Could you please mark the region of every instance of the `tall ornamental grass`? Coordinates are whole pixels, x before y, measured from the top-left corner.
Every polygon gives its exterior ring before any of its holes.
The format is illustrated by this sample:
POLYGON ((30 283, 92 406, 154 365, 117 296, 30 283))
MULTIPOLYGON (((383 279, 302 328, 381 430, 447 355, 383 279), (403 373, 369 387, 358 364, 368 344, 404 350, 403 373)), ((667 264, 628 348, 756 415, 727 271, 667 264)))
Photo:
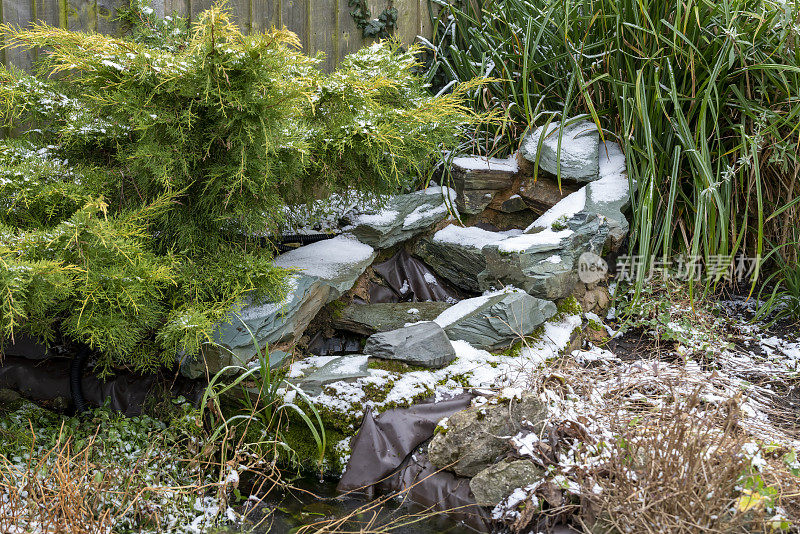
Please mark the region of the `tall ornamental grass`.
MULTIPOLYGON (((797 3, 766 0, 508 0, 484 1, 458 0, 451 4, 442 4, 431 49, 431 78, 440 85, 481 76, 495 79, 473 94, 476 109, 501 108, 509 121, 505 126, 487 128, 480 140, 484 151, 501 154, 514 151, 526 127, 586 113, 603 129, 604 137, 618 140, 624 146, 630 178, 639 182, 633 203, 632 247, 647 259, 668 260, 679 254, 700 257, 707 265, 719 265, 723 258, 743 254, 760 259, 750 278, 754 285, 766 266, 779 268, 778 289, 791 292, 788 277, 797 278, 798 238, 798 151, 800 120, 800 64, 797 3), (774 261, 763 262, 771 250, 774 261)), ((717 282, 725 275, 721 272, 707 281, 717 282)))

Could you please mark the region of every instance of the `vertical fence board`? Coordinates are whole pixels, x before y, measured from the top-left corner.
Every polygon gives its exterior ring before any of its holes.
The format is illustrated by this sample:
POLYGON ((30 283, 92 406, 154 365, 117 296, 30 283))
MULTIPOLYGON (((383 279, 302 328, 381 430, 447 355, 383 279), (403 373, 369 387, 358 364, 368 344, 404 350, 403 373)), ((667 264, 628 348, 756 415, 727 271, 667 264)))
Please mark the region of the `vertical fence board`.
MULTIPOLYGON (((29 25, 33 20, 33 5, 30 0, 19 1, 17 0, 0 0, 2 3, 2 14, 3 22, 14 25, 16 27, 24 27, 29 25)), ((35 50, 28 50, 21 48, 7 48, 5 51, 5 61, 6 65, 13 65, 27 71, 31 70, 36 54, 35 50)))
MULTIPOLYGON (((406 0, 408 1, 395 2, 394 5, 398 13, 395 36, 400 39, 403 43, 410 44, 416 40, 420 24, 420 13, 418 9, 419 3, 414 0, 406 0)), ((373 12, 373 16, 377 16, 385 8, 380 6, 379 11, 373 12)))
POLYGON ((317 3, 312 12, 310 39, 312 53, 322 52, 324 55, 324 61, 321 66, 326 70, 331 70, 335 63, 337 50, 334 47, 339 43, 336 43, 337 9, 337 4, 334 2, 327 2, 323 4, 317 3))
POLYGON ((187 0, 164 0, 164 10, 165 16, 176 16, 186 18, 189 14, 189 6, 187 0))
POLYGON ((277 25, 275 3, 273 0, 250 0, 251 6, 251 31, 256 32, 263 32, 268 30, 272 27, 277 25))
POLYGON ((361 31, 357 26, 350 13, 351 9, 348 4, 348 0, 338 0, 339 4, 339 57, 337 61, 350 53, 355 51, 368 42, 363 39, 361 31))
POLYGON ((114 36, 119 37, 122 30, 118 21, 115 21, 119 15, 118 11, 127 6, 127 0, 97 0, 96 9, 97 24, 96 29, 97 32, 114 36))
POLYGON ((66 0, 65 4, 66 14, 66 27, 70 30, 84 32, 96 31, 97 26, 96 11, 96 4, 95 0, 66 0))
MULTIPOLYGON (((286 27, 297 34, 305 52, 311 54, 321 51, 326 56, 322 67, 329 71, 347 54, 373 41, 363 38, 351 15, 348 0, 229 0, 228 5, 234 21, 244 33, 265 31, 272 27, 286 27)), ((0 0, 0 20, 22 26, 37 20, 51 25, 77 31, 96 32, 118 36, 125 30, 115 20, 119 11, 130 0, 0 0)), ((428 14, 427 0, 394 0, 394 5, 398 10, 398 24, 396 34, 406 45, 413 42, 417 34, 429 35, 431 30, 428 14)), ((215 4, 217 0, 154 0, 157 14, 174 15, 195 20, 199 13, 215 4)), ((7 50, 0 50, 0 61, 29 70, 37 57, 37 51, 7 50)), ((387 7, 387 0, 368 0, 368 6, 375 17, 387 7)))

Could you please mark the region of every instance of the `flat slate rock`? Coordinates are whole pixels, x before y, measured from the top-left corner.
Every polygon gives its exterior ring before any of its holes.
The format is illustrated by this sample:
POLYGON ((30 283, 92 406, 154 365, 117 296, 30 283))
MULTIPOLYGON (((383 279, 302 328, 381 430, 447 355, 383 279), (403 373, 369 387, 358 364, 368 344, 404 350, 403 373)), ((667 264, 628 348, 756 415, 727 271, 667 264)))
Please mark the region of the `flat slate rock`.
POLYGON ((560 174, 562 178, 582 182, 590 182, 598 179, 599 134, 594 123, 584 120, 565 126, 561 133, 561 141, 560 154, 558 153, 559 133, 559 122, 554 122, 549 124, 540 149, 539 145, 540 139, 544 133, 544 126, 539 127, 526 135, 521 144, 520 155, 530 163, 535 164, 538 155, 540 168, 553 175, 558 175, 560 162, 560 174))
POLYGON ((369 376, 368 357, 363 355, 347 355, 336 357, 321 367, 308 374, 296 383, 306 394, 314 396, 320 394, 324 386, 331 383, 342 381, 350 381, 369 376))
POLYGON ((495 350, 509 346, 516 340, 531 334, 557 311, 554 303, 531 296, 521 290, 502 290, 475 298, 463 300, 442 313, 434 321, 442 327, 450 340, 462 340, 477 348, 485 350, 495 350))
POLYGON ((417 242, 413 253, 420 257, 439 275, 445 278, 457 286, 470 291, 477 292, 482 291, 477 276, 486 269, 486 262, 482 250, 484 246, 506 239, 512 235, 508 232, 494 232, 475 227, 463 227, 453 224, 438 231, 432 236, 422 238, 417 242))
POLYGON ((392 197, 388 201, 381 209, 374 212, 361 214, 355 217, 349 230, 362 242, 380 249, 388 248, 411 238, 445 219, 450 214, 450 206, 455 204, 456 192, 446 187, 430 187, 424 190, 392 197))
POLYGON ((288 294, 282 302, 269 302, 245 306, 238 314, 231 314, 229 322, 221 324, 215 332, 216 346, 207 351, 203 362, 182 362, 182 372, 191 378, 201 369, 204 375, 206 367, 212 375, 221 368, 232 364, 245 366, 258 358, 252 336, 252 332, 262 350, 275 344, 293 340, 299 337, 324 305, 336 299, 352 287, 357 279, 372 262, 377 254, 373 248, 356 240, 351 236, 341 236, 308 245, 278 256, 275 261, 275 266, 297 270, 296 274, 290 275, 288 294))
POLYGON ((432 368, 440 368, 450 363, 456 356, 453 346, 442 328, 435 322, 429 321, 415 324, 399 329, 375 334, 369 337, 364 348, 364 353, 377 358, 402 361, 408 364, 432 368))
POLYGON ((452 305, 445 302, 403 302, 401 303, 351 304, 339 311, 333 312, 332 325, 335 328, 368 336, 378 332, 384 332, 401 328, 406 324, 422 321, 431 321, 452 305))
POLYGON ((476 156, 457 157, 453 159, 451 168, 453 184, 457 194, 457 204, 459 211, 468 214, 477 214, 484 210, 492 201, 496 193, 511 188, 519 170, 516 155, 505 159, 491 158, 476 156))
POLYGON ((485 246, 482 251, 486 261, 486 268, 478 277, 479 284, 486 289, 494 287, 511 285, 522 289, 531 295, 546 300, 555 300, 569 296, 579 279, 577 267, 578 258, 586 251, 601 256, 608 233, 608 228, 604 218, 582 211, 564 222, 564 228, 556 231, 551 228, 535 233, 525 234, 485 246))

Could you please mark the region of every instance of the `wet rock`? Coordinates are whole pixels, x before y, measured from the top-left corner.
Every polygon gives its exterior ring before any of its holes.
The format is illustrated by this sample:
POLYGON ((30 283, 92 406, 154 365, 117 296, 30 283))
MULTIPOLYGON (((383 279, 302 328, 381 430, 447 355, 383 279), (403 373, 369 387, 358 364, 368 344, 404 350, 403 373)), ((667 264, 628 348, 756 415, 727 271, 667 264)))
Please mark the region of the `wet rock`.
POLYGON ((558 153, 559 133, 559 122, 549 124, 546 135, 543 126, 537 128, 523 139, 520 150, 521 157, 535 165, 538 155, 540 168, 553 175, 558 175, 560 162, 560 174, 562 179, 572 180, 580 182, 590 182, 598 179, 599 134, 594 123, 587 121, 579 121, 567 126, 562 131, 560 153, 558 153), (544 133, 541 150, 538 143, 544 133))
POLYGON ((478 504, 484 506, 495 506, 508 496, 517 488, 522 488, 540 480, 545 476, 545 472, 528 460, 513 460, 505 459, 500 462, 486 468, 475 475, 470 481, 470 488, 478 504))
POLYGON ((440 469, 449 469, 462 476, 473 477, 512 450, 508 439, 523 428, 523 420, 527 429, 539 433, 544 426, 547 413, 546 408, 535 395, 526 393, 519 399, 511 399, 508 403, 488 404, 473 406, 457 413, 448 418, 445 431, 437 433, 429 444, 428 453, 431 462, 440 469))
POLYGON ((514 291, 501 291, 475 298, 461 301, 442 313, 435 321, 443 328, 450 340, 465 340, 476 348, 487 350, 496 350, 508 346, 520 337, 532 334, 536 328, 556 313, 555 303, 533 297, 520 290, 514 291))
POLYGON ((496 193, 512 187, 518 168, 515 156, 504 159, 477 157, 457 157, 452 160, 452 177, 457 195, 457 205, 460 212, 468 214, 477 214, 484 210, 492 201, 496 193))
POLYGON ((415 236, 446 218, 449 214, 450 204, 455 202, 455 192, 449 188, 431 187, 422 191, 392 197, 384 207, 378 211, 359 215, 352 222, 352 226, 349 230, 362 242, 380 249, 387 248, 407 240, 415 236))
POLYGON ((187 376, 196 375, 200 368, 204 374, 206 367, 212 375, 226 365, 244 365, 258 358, 251 333, 255 336, 262 351, 275 344, 296 341, 324 305, 336 299, 352 287, 356 280, 372 262, 376 255, 374 249, 348 236, 341 236, 323 241, 302 247, 277 257, 274 263, 279 267, 298 270, 289 280, 289 291, 284 301, 248 305, 236 316, 232 314, 228 322, 219 326, 215 333, 216 346, 205 352, 203 362, 182 361, 182 372, 187 376))
POLYGON ((384 332, 401 328, 407 323, 432 320, 452 305, 445 302, 403 302, 405 303, 351 304, 342 310, 332 313, 332 327, 339 329, 369 336, 377 332, 384 332))
POLYGON ((354 380, 358 378, 369 376, 368 361, 368 357, 361 355, 349 355, 334 358, 321 367, 309 373, 296 384, 308 395, 319 395, 322 391, 323 386, 334 382, 354 380))
POLYGON ((413 365, 435 368, 443 367, 455 359, 456 355, 451 343, 444 331, 439 325, 431 321, 412 325, 399 329, 375 334, 369 337, 364 348, 364 353, 371 356, 384 359, 397 360, 413 365))

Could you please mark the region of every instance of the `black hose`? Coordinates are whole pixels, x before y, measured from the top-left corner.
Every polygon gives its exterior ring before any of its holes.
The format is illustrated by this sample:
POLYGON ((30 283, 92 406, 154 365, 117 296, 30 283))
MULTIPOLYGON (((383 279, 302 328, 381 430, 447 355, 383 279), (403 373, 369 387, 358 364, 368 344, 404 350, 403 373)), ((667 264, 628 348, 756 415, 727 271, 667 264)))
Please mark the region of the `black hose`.
POLYGON ((82 384, 82 377, 85 366, 89 358, 89 351, 86 346, 80 345, 76 354, 72 359, 70 365, 70 392, 76 414, 80 414, 88 410, 88 405, 86 400, 83 395, 82 384))
POLYGON ((272 239, 273 244, 281 254, 295 249, 297 247, 288 246, 287 243, 296 243, 301 245, 305 245, 329 239, 337 236, 334 234, 329 234, 322 233, 318 234, 286 234, 272 239))

